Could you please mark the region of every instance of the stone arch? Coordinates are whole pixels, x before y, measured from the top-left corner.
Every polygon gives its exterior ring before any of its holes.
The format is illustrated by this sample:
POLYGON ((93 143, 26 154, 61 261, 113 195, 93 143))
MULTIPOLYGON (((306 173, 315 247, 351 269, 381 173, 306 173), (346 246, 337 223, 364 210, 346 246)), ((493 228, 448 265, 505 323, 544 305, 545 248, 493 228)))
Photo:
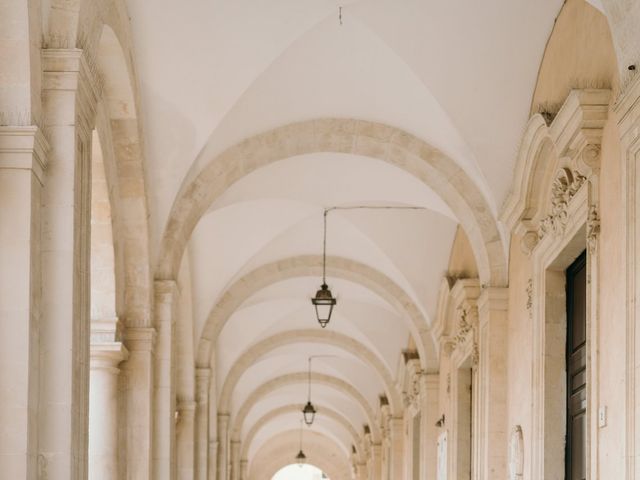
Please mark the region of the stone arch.
MULTIPOLYGON (((235 416, 231 433, 231 437, 236 441, 240 441, 240 435, 243 423, 246 417, 251 410, 262 398, 283 387, 307 382, 308 376, 307 372, 299 372, 280 376, 266 382, 253 391, 245 401, 235 416)), ((374 410, 363 395, 354 387, 350 383, 335 377, 329 375, 317 373, 312 373, 312 381, 316 384, 321 384, 329 387, 352 398, 362 411, 369 424, 374 442, 379 442, 381 433, 376 422, 376 415, 374 410)))
MULTIPOLYGON (((219 297, 206 320, 198 347, 197 360, 198 365, 205 366, 209 363, 214 345, 225 324, 242 303, 259 290, 275 282, 291 278, 308 275, 320 275, 322 271, 322 257, 318 255, 300 255, 260 266, 236 281, 219 297)), ((422 367, 427 368, 438 364, 428 323, 421 311, 405 291, 392 280, 381 272, 362 263, 342 257, 330 256, 327 260, 327 272, 332 276, 352 281, 368 288, 383 298, 398 310, 405 313, 410 320, 409 327, 419 352, 422 367)))
MULTIPOLYGON (((415 136, 394 127, 364 120, 324 118, 285 125, 247 139, 233 146, 209 161, 201 171, 186 178, 172 208, 161 243, 156 274, 158 278, 175 278, 187 243, 196 224, 212 203, 231 185, 244 176, 262 167, 283 159, 299 155, 322 152, 354 154, 383 160, 414 175, 435 191, 448 204, 467 234, 477 260, 481 281, 486 284, 503 285, 507 282, 506 256, 496 219, 488 202, 475 183, 456 162, 415 136)), ((208 154, 206 146, 201 154, 204 162, 208 154)))
POLYGON ((51 7, 45 44, 46 48, 81 48, 85 63, 99 83, 100 99, 95 122, 103 149, 112 153, 113 165, 105 165, 110 192, 114 227, 118 232, 118 241, 123 257, 122 265, 116 265, 116 269, 122 268, 122 272, 116 272, 116 276, 123 278, 123 312, 127 326, 145 327, 151 325, 151 269, 148 215, 139 95, 133 62, 133 52, 126 4, 121 0, 72 0, 65 3, 65 9, 51 7))
POLYGON ((277 348, 299 342, 323 343, 340 348, 356 356, 375 371, 385 389, 391 409, 394 414, 401 411, 401 400, 391 373, 376 354, 358 341, 347 336, 336 332, 315 330, 293 330, 269 337, 252 346, 237 359, 227 375, 222 388, 219 403, 219 413, 230 412, 232 394, 242 375, 262 356, 277 348))
MULTIPOLYGON (((248 451, 255 436, 261 428, 265 426, 268 422, 285 414, 292 413, 298 413, 303 409, 303 404, 291 404, 279 407, 270 411, 257 420, 247 434, 242 443, 241 460, 247 460, 248 451)), ((346 417, 334 410, 325 406, 320 406, 319 410, 325 416, 331 419, 343 427, 349 433, 354 447, 359 450, 359 443, 360 439, 356 430, 346 417)))
MULTIPOLYGON (((299 430, 287 430, 276 435, 258 451, 254 459, 249 466, 249 478, 253 480, 271 480, 272 476, 281 468, 293 463, 295 454, 299 448, 299 430)), ((331 480, 351 480, 351 468, 348 460, 342 453, 339 446, 326 436, 312 431, 306 431, 303 442, 303 449, 308 458, 308 463, 316 466, 328 474, 331 480)))

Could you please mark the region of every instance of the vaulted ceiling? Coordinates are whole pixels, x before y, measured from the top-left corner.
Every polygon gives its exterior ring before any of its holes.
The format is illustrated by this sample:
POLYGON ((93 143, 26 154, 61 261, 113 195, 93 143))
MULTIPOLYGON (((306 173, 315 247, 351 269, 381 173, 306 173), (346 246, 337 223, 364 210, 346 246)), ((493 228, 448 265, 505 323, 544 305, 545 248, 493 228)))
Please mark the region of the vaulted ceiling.
MULTIPOLYGON (((178 200, 212 161, 239 142, 292 123, 331 118, 354 119, 391 126, 441 152, 460 172, 446 181, 464 178, 482 197, 481 214, 497 221, 499 209, 510 187, 519 141, 529 115, 540 64, 562 0, 425 1, 243 0, 155 0, 151 14, 146 0, 128 0, 143 108, 154 249, 158 256, 168 220, 179 213, 178 200)), ((314 361, 313 399, 320 408, 317 432, 331 439, 348 455, 353 439, 348 427, 334 418, 322 417, 322 409, 343 415, 359 435, 368 423, 367 408, 376 409, 379 395, 395 386, 402 349, 425 341, 420 325, 427 329, 434 318, 439 285, 448 267, 450 253, 458 227, 466 221, 451 200, 442 198, 442 188, 379 155, 355 154, 348 148, 327 152, 301 148, 299 154, 277 159, 232 180, 205 208, 185 242, 186 252, 181 258, 191 284, 194 359, 214 366, 220 405, 228 401, 232 422, 245 405, 246 415, 237 426, 242 440, 260 423, 246 454, 253 459, 275 434, 295 429, 299 418, 291 408, 307 400, 304 374, 309 355, 324 355, 314 361), (421 210, 340 210, 328 216, 327 252, 330 262, 328 281, 339 302, 328 329, 320 331, 309 299, 320 284, 324 207, 356 205, 419 206, 421 210), (256 391, 271 381, 273 388, 256 391)), ((223 163, 220 178, 244 158, 223 163)), ((433 355, 434 345, 422 345, 423 356, 433 355)), ((502 253, 504 257, 506 239, 496 238, 502 253)))

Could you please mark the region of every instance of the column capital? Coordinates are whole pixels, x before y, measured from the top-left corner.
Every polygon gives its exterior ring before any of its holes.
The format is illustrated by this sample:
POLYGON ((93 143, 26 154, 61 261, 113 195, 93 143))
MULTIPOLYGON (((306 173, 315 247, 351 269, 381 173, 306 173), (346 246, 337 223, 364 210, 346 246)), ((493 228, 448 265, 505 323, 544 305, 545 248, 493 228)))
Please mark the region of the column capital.
POLYGON ((106 342, 104 343, 94 343, 90 345, 90 366, 91 370, 103 369, 108 370, 113 370, 115 374, 119 371, 117 367, 120 363, 128 358, 129 352, 121 342, 106 342))
POLYGON ((128 327, 124 333, 124 341, 130 351, 152 351, 156 340, 156 329, 149 327, 128 327))
POLYGON ((176 407, 177 412, 182 412, 195 411, 196 407, 196 402, 190 399, 184 399, 178 401, 176 407))
POLYGON ((43 184, 44 178, 44 173, 47 167, 47 154, 50 147, 41 129, 35 126, 0 126, 0 169, 16 169, 31 170, 38 180, 40 184, 43 184))
MULTIPOLYGON (((42 49, 43 80, 43 91, 68 91, 77 92, 77 95, 73 97, 76 102, 78 116, 80 123, 89 134, 92 129, 96 106, 102 90, 102 85, 97 66, 88 57, 82 49, 71 48, 67 49, 42 49)), ((50 113, 47 117, 48 121, 55 125, 65 125, 74 124, 77 120, 75 116, 76 110, 63 108, 57 110, 54 115, 50 113)))
POLYGON ((173 294, 177 292, 178 286, 176 280, 172 279, 154 279, 154 291, 156 295, 162 295, 173 294))

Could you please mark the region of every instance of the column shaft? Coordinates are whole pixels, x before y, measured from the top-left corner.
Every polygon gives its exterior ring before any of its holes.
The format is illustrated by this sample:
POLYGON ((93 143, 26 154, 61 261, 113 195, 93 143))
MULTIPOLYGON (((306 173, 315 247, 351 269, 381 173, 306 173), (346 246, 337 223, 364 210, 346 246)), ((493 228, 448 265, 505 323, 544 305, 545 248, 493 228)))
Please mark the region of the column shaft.
POLYGON ((119 425, 118 412, 119 371, 118 364, 127 357, 127 351, 120 342, 91 345, 90 378, 89 442, 89 480, 118 480, 119 468, 118 430, 119 425))
POLYGON ((196 371, 196 412, 195 441, 195 480, 208 480, 208 449, 209 411, 209 393, 210 371, 208 368, 198 368, 196 371))
POLYGON ((47 131, 51 146, 51 152, 42 202, 42 312, 40 333, 39 440, 39 467, 41 476, 50 480, 74 480, 87 478, 88 401, 89 389, 89 256, 90 252, 91 134, 96 98, 95 83, 81 50, 43 50, 43 101, 47 131))
POLYGON ((156 334, 154 328, 128 328, 125 333, 124 340, 129 353, 129 358, 122 366, 122 370, 126 377, 126 410, 127 414, 126 433, 126 480, 152 480, 152 438, 153 426, 152 421, 153 393, 154 347, 156 334))
POLYGON ((240 441, 231 441, 231 447, 230 451, 231 459, 230 466, 231 464, 231 474, 230 476, 231 480, 239 480, 240 468, 240 441))
POLYGON ((174 480, 176 475, 175 448, 175 374, 174 367, 175 349, 174 334, 178 303, 178 289, 175 281, 154 281, 156 326, 158 333, 155 361, 154 406, 154 480, 174 480))
POLYGON ((177 469, 177 478, 180 480, 194 480, 195 438, 195 415, 196 403, 192 401, 182 401, 177 405, 178 417, 178 421, 176 427, 176 445, 177 453, 176 457, 177 469))
POLYGON ((217 465, 218 475, 216 480, 228 480, 228 438, 229 416, 228 414, 218 414, 218 432, 217 465))
POLYGON ((0 127, 0 190, 2 197, 0 208, 0 331, 0 424, 4 432, 0 437, 0 470, 6 478, 34 480, 37 475, 37 443, 38 369, 40 265, 40 205, 41 185, 45 163, 46 143, 40 131, 35 127, 0 127))

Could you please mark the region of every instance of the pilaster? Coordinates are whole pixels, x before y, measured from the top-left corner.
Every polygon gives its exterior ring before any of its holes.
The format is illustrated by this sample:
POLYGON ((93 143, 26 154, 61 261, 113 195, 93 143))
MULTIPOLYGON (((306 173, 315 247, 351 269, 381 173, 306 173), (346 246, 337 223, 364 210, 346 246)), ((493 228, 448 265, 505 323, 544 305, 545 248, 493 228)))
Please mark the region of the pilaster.
POLYGON ((371 447, 371 463, 370 474, 369 476, 370 480, 382 480, 383 466, 382 455, 383 453, 382 448, 382 444, 378 443, 374 443, 371 447))
POLYGON ((404 478, 404 466, 405 461, 404 454, 404 421, 403 417, 392 417, 389 421, 390 436, 391 444, 390 458, 391 464, 391 479, 400 479, 404 478))
POLYGON ((421 480, 436 480, 437 476, 437 453, 438 429, 435 424, 438 420, 439 408, 439 374, 422 374, 420 379, 421 403, 421 428, 422 442, 421 463, 422 467, 421 480))
POLYGON ((507 471, 508 439, 508 427, 506 422, 507 400, 507 328, 508 292, 507 288, 488 287, 482 291, 478 300, 479 325, 478 408, 479 417, 477 422, 479 439, 478 466, 479 478, 485 480, 500 478, 506 478, 507 471))

